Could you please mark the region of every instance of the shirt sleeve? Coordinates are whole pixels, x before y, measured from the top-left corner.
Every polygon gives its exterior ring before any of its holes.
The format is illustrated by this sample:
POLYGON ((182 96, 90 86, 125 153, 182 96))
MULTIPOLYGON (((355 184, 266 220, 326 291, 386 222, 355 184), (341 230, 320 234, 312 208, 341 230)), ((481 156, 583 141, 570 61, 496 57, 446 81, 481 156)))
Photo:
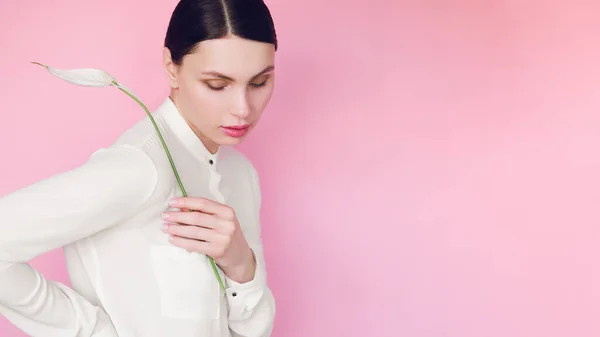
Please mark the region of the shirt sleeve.
POLYGON ((117 337, 106 313, 99 307, 92 304, 69 287, 46 279, 26 262, 41 254, 74 242, 115 225, 130 217, 148 201, 157 183, 157 173, 153 163, 146 153, 137 148, 121 146, 101 149, 92 154, 86 163, 70 171, 53 176, 0 198, 0 297, 0 313, 20 329, 31 336, 56 337, 86 337, 90 336, 117 337))
POLYGON ((271 335, 273 327, 276 308, 274 297, 267 283, 267 278, 265 262, 260 235, 260 217, 261 195, 259 181, 256 170, 252 166, 252 183, 256 212, 256 220, 244 229, 244 234, 250 246, 254 253, 256 261, 256 269, 254 277, 251 281, 241 284, 225 276, 225 281, 227 285, 226 293, 229 305, 229 325, 234 337, 267 337, 271 335))

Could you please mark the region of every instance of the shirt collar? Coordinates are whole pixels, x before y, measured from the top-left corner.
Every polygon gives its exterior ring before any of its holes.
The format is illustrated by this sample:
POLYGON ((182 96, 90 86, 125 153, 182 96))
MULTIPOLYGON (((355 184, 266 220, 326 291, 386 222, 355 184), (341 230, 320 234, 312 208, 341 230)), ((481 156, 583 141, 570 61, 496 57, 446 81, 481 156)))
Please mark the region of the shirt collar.
POLYGON ((158 113, 162 116, 175 136, 179 138, 188 149, 192 152, 194 156, 202 162, 208 165, 216 166, 219 153, 219 149, 215 154, 211 154, 183 117, 171 98, 167 96, 161 106, 157 109, 158 113))

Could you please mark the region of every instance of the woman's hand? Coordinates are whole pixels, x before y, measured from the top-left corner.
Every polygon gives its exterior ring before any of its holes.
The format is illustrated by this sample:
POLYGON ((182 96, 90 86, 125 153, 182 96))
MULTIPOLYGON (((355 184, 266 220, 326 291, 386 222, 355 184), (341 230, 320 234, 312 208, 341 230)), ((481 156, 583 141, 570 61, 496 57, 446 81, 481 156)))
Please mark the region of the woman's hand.
POLYGON ((239 283, 244 283, 253 280, 256 266, 255 257, 242 232, 234 209, 228 206, 209 199, 198 197, 182 197, 172 199, 169 204, 173 207, 182 210, 178 211, 165 212, 162 217, 166 222, 163 227, 163 231, 171 235, 169 239, 172 244, 188 250, 198 252, 210 256, 229 278, 239 283))

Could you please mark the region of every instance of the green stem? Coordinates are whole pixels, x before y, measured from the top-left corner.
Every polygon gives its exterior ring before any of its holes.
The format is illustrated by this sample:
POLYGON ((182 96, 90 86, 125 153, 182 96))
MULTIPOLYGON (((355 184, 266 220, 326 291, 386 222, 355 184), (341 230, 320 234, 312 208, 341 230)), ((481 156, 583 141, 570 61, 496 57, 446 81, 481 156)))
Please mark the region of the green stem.
MULTIPOLYGON (((120 90, 126 94, 134 100, 143 108, 147 115, 150 119, 159 137, 163 147, 165 151, 180 188, 184 197, 188 196, 186 191, 183 185, 169 150, 163 137, 152 115, 145 105, 134 95, 127 90, 122 87, 116 82, 113 81, 112 84, 120 90)), ((209 256, 210 263, 219 283, 221 289, 225 294, 225 288, 213 258, 209 256)))

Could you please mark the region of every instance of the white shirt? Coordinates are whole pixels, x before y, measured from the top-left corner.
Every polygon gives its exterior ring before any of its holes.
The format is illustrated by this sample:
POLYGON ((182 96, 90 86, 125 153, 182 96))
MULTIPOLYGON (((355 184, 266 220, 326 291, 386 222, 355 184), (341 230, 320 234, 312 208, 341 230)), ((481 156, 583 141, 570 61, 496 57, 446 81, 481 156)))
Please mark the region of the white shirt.
POLYGON ((112 145, 94 152, 86 163, 76 169, 56 175, 0 198, 0 313, 26 333, 35 337, 227 337, 232 336, 257 337, 270 336, 275 313, 275 301, 266 281, 266 273, 260 237, 260 192, 257 174, 249 160, 234 148, 222 147, 214 155, 209 152, 184 120, 169 97, 153 114, 171 154, 188 195, 206 197, 234 207, 245 237, 256 254, 257 266, 254 280, 240 285, 219 272, 227 290, 223 295, 207 256, 191 253, 168 242, 168 235, 161 231, 162 213, 169 209, 168 199, 182 195, 161 142, 149 118, 143 119, 121 135, 112 145), (47 280, 27 263, 33 257, 63 246, 72 287, 47 280))

